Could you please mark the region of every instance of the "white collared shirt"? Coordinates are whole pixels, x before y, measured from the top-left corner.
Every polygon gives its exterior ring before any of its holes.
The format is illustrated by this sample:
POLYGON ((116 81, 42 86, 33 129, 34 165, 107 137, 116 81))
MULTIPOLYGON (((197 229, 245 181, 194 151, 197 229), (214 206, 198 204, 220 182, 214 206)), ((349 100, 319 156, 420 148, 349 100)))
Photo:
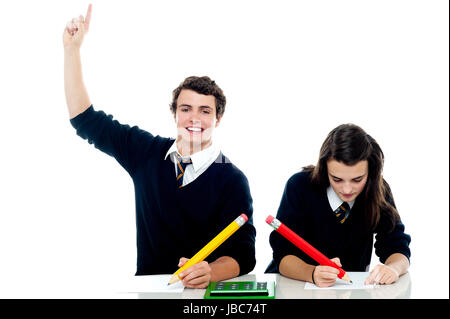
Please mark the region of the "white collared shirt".
MULTIPOLYGON (((345 201, 342 201, 338 195, 334 190, 331 185, 327 188, 327 195, 329 203, 334 213, 334 211, 345 201)), ((350 209, 353 207, 355 200, 348 202, 350 209)))
MULTIPOLYGON (((193 163, 187 165, 183 176, 183 186, 187 185, 193 181, 203 173, 218 157, 220 153, 220 149, 218 148, 212 143, 209 147, 193 154, 189 157, 193 163)), ((175 174, 177 171, 177 163, 175 153, 181 154, 179 153, 176 144, 176 140, 174 142, 166 154, 165 159, 169 156, 174 164, 175 174)))

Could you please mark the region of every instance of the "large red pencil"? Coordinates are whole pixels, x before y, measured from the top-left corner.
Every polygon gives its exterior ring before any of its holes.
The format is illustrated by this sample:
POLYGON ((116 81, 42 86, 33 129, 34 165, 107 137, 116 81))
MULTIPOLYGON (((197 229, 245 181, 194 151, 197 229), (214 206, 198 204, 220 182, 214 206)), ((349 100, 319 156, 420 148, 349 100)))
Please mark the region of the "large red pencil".
POLYGON ((270 215, 266 218, 266 222, 271 226, 279 233, 307 254, 317 262, 322 265, 333 267, 339 270, 338 278, 351 282, 349 277, 345 271, 315 248, 277 219, 270 215))

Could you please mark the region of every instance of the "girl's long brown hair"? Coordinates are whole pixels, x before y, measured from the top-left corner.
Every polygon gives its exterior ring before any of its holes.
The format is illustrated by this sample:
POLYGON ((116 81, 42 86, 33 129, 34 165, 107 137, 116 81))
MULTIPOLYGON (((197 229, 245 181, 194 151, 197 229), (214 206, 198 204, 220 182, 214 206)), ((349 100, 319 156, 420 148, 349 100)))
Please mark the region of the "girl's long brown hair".
POLYGON ((383 179, 382 174, 384 159, 384 155, 378 143, 359 126, 352 124, 344 124, 337 127, 330 132, 322 145, 317 165, 304 167, 304 170, 311 172, 311 178, 313 183, 325 189, 330 185, 328 175, 327 166, 327 162, 332 159, 350 166, 364 160, 368 160, 368 178, 364 190, 359 196, 364 196, 365 207, 365 211, 368 229, 374 231, 379 222, 382 210, 387 214, 392 224, 391 231, 394 227, 396 222, 400 217, 395 207, 388 202, 386 198, 393 203, 393 198, 388 185, 383 179))

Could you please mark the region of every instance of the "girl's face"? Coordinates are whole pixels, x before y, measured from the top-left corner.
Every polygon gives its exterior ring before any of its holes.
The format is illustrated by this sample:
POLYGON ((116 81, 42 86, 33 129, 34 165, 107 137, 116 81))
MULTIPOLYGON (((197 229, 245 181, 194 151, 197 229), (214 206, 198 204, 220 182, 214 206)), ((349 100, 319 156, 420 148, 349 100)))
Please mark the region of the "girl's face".
POLYGON ((368 175, 368 161, 366 160, 361 161, 351 166, 346 165, 331 158, 327 163, 327 167, 329 182, 333 189, 342 201, 349 202, 355 200, 358 195, 362 192, 367 181, 368 175))

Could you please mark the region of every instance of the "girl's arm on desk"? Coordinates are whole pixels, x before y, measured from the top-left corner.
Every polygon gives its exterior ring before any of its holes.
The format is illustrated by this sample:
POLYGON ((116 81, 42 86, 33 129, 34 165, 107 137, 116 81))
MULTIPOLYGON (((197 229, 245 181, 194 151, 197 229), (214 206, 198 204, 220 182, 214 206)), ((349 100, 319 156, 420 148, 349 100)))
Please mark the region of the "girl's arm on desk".
POLYGON ((409 267, 409 261, 407 257, 400 253, 394 253, 386 260, 385 264, 380 264, 375 267, 370 273, 368 277, 365 281, 365 285, 372 284, 391 284, 397 281, 401 275, 405 274, 409 267))
MULTIPOLYGON (((292 255, 288 255, 283 257, 279 265, 279 270, 282 275, 286 277, 298 280, 309 282, 313 282, 316 286, 321 287, 325 287, 332 286, 336 281, 339 271, 335 268, 327 266, 316 266, 305 263, 304 261, 296 256, 292 255)), ((342 266, 338 257, 331 259, 334 262, 340 267, 342 266)))

